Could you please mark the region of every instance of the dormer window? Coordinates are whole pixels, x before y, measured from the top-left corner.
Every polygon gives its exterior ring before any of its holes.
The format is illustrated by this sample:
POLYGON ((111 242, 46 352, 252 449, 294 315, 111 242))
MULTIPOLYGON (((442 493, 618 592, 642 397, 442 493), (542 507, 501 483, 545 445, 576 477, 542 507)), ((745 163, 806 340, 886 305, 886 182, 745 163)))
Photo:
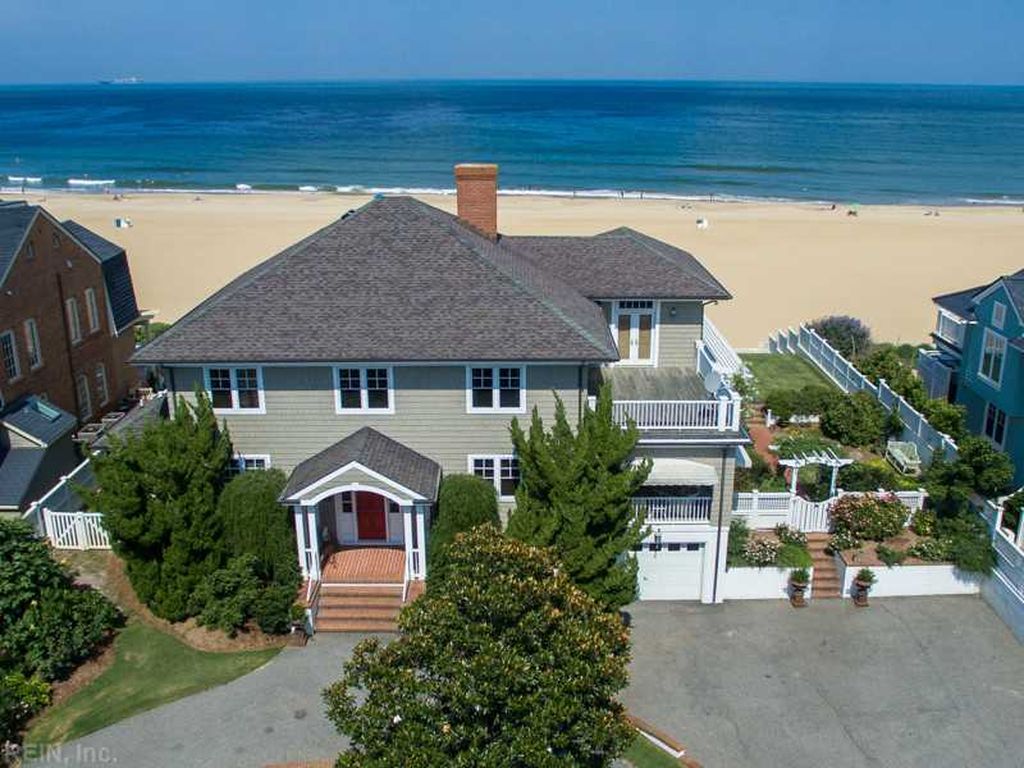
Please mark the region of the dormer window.
POLYGON ((467 368, 467 410, 471 413, 502 412, 525 413, 525 369, 520 366, 480 366, 467 368))

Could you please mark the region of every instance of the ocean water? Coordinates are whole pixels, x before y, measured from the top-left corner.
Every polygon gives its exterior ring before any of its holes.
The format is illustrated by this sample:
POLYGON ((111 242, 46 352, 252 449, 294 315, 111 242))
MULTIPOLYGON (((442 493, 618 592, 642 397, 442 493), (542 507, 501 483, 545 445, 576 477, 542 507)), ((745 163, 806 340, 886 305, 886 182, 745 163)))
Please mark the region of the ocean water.
POLYGON ((501 164, 500 186, 506 191, 543 190, 551 193, 604 195, 639 194, 688 197, 771 198, 848 202, 999 203, 1024 205, 1024 88, 666 82, 406 82, 0 87, 0 184, 8 193, 22 184, 96 191, 106 188, 234 190, 239 184, 258 189, 450 189, 452 164, 461 161, 489 161, 501 164))

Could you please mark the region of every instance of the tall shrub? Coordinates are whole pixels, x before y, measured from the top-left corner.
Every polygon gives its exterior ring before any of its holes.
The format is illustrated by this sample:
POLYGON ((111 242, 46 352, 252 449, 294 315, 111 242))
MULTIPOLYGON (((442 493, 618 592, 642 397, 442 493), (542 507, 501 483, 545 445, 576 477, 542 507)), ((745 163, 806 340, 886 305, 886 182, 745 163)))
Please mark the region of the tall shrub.
POLYGON ((445 553, 457 534, 482 525, 500 526, 500 522, 496 492, 493 484, 482 478, 466 474, 454 474, 444 477, 439 489, 437 514, 428 538, 428 567, 432 577, 438 569, 444 567, 445 553))
POLYGON ((609 767, 635 737, 617 697, 628 681, 629 633, 617 615, 608 612, 575 585, 550 551, 539 550, 480 527, 462 535, 449 549, 449 566, 423 596, 400 613, 398 637, 386 644, 377 639, 362 640, 346 664, 342 678, 324 692, 328 718, 351 743, 335 762, 341 768, 390 768, 397 766, 586 766, 593 768, 609 767))
POLYGON ((879 443, 890 432, 890 422, 889 415, 885 408, 866 392, 858 392, 841 396, 832 401, 822 415, 820 427, 824 434, 845 444, 855 446, 871 446, 879 443))
POLYGON ((197 390, 194 408, 179 398, 173 419, 150 424, 140 436, 130 436, 124 441, 113 439, 110 452, 95 457, 96 490, 82 489, 90 508, 101 511, 114 549, 124 560, 127 574, 137 595, 159 616, 175 621, 187 617, 189 596, 201 580, 217 569, 225 556, 216 501, 226 476, 232 451, 228 434, 220 430, 207 396, 197 390))
POLYGON ((871 336, 870 329, 860 320, 852 316, 838 315, 833 315, 820 318, 811 322, 808 326, 813 329, 846 358, 851 360, 867 352, 871 345, 871 336))
POLYGON ((224 488, 217 503, 223 529, 223 542, 229 556, 251 556, 255 558, 256 572, 261 581, 288 584, 297 583, 298 576, 294 524, 286 507, 279 503, 278 499, 287 481, 285 474, 276 468, 265 471, 251 471, 238 474, 224 488))
POLYGON ((554 426, 548 432, 535 408, 528 433, 514 419, 511 428, 513 445, 520 464, 521 482, 516 494, 516 509, 510 518, 508 529, 512 536, 533 545, 553 548, 576 583, 595 599, 614 610, 635 599, 637 563, 627 554, 642 541, 646 529, 642 517, 634 512, 632 500, 646 480, 651 468, 649 459, 636 466, 630 462, 639 435, 634 424, 623 430, 612 418, 611 388, 604 386, 593 410, 585 408, 578 430, 574 432, 567 419, 564 404, 557 400, 554 426))

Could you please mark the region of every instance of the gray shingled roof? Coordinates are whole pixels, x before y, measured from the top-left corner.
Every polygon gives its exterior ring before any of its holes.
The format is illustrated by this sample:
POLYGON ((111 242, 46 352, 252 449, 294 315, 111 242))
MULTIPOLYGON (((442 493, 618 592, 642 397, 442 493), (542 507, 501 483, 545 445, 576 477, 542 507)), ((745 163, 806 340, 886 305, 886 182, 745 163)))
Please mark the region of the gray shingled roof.
POLYGON ((731 295, 690 253, 626 227, 622 227, 593 237, 551 236, 517 236, 504 238, 506 242, 531 254, 538 264, 591 299, 625 298, 730 299, 731 295))
POLYGON ((20 509, 27 500, 27 496, 46 454, 46 448, 10 448, 0 458, 0 507, 20 509))
POLYGON ((122 247, 106 239, 77 222, 69 219, 62 222, 62 226, 93 254, 101 264, 104 279, 110 299, 112 312, 117 330, 120 331, 138 319, 139 312, 126 253, 122 247))
POLYGON ((143 364, 220 362, 546 360, 609 361, 619 357, 600 308, 502 240, 492 241, 459 222, 455 217, 409 197, 390 197, 372 201, 237 278, 136 354, 132 361, 143 364))
POLYGON ((973 303, 976 296, 1001 280, 1006 288, 1007 293, 1019 315, 1024 318, 1024 269, 1007 276, 1003 276, 986 284, 961 291, 954 292, 933 297, 933 302, 940 307, 964 319, 973 319, 974 315, 973 303))
POLYGON ((0 202, 0 277, 5 276, 11 264, 30 224, 37 213, 38 207, 26 204, 22 201, 0 202))
POLYGON ((63 410, 34 396, 29 396, 10 405, 0 417, 3 425, 26 435, 44 446, 52 444, 74 429, 77 423, 75 417, 63 410))
POLYGON ((364 427, 298 465, 293 471, 280 497, 284 501, 297 492, 318 482, 331 473, 352 462, 356 462, 411 490, 429 500, 436 499, 441 467, 434 461, 369 427, 364 427))

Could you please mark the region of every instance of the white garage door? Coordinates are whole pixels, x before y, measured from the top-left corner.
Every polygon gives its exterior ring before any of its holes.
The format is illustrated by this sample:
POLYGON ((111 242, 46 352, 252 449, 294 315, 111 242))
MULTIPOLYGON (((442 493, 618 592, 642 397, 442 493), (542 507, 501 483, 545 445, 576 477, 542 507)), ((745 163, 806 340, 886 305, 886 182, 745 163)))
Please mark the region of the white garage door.
POLYGON ((638 572, 639 600, 699 600, 701 596, 701 587, 704 559, 704 544, 682 543, 654 545, 645 543, 640 551, 635 552, 639 565, 638 572))

